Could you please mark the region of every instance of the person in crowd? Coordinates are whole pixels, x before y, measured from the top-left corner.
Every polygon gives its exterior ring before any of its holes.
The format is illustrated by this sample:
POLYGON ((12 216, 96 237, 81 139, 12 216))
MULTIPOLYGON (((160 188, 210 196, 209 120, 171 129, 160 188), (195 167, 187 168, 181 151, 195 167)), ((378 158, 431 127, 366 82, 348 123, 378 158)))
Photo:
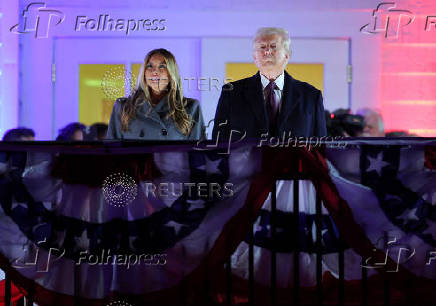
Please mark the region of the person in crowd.
POLYGON ((372 109, 368 108, 361 108, 363 109, 359 109, 356 113, 364 118, 365 125, 363 131, 359 136, 364 137, 385 137, 384 125, 382 117, 380 113, 372 109))
MULTIPOLYGON (((26 152, 0 152, 0 176, 4 176, 7 172, 9 176, 20 177, 24 170, 26 164, 27 156, 26 152)), ((2 141, 35 141, 35 132, 31 129, 23 127, 19 127, 12 129, 8 130, 4 135, 2 141)))
POLYGON ((85 140, 92 141, 100 141, 106 139, 107 132, 108 128, 108 125, 104 123, 95 123, 90 126, 89 127, 85 136, 85 140))
POLYGON ((73 122, 60 129, 56 141, 83 141, 86 128, 87 127, 83 124, 79 122, 73 122))
POLYGON ((326 113, 327 132, 329 136, 355 137, 361 134, 365 125, 363 116, 351 114, 351 109, 344 109, 340 108, 331 113, 329 111, 325 111, 326 113))
POLYGON ((198 100, 184 97, 177 63, 173 54, 165 49, 154 49, 146 55, 138 76, 138 80, 135 91, 127 98, 116 99, 110 119, 107 135, 107 139, 129 139, 152 140, 195 140, 204 139, 205 131, 203 117, 198 100))
POLYGON ((16 128, 8 130, 4 135, 2 140, 5 141, 34 141, 35 139, 35 132, 31 129, 23 127, 18 127, 20 128, 16 128))
POLYGON ((391 131, 387 133, 386 132, 385 137, 417 137, 417 135, 415 134, 411 134, 407 131, 391 131))
POLYGON ((283 134, 293 136, 323 136, 327 135, 322 95, 319 90, 307 83, 296 80, 284 70, 291 56, 290 45, 290 38, 287 30, 282 28, 260 28, 254 37, 253 52, 254 62, 259 70, 254 76, 240 80, 224 85, 219 100, 214 121, 214 125, 212 138, 230 138, 232 130, 239 134, 235 137, 258 138, 265 136, 282 136, 283 134))

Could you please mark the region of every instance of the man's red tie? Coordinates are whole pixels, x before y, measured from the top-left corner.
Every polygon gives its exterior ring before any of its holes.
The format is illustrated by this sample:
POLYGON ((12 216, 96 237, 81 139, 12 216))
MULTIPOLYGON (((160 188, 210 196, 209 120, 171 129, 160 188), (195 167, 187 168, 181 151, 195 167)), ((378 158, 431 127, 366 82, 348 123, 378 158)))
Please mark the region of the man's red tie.
POLYGON ((270 136, 277 136, 279 131, 278 130, 277 121, 278 109, 278 105, 274 91, 274 90, 279 89, 278 88, 274 81, 272 81, 265 87, 266 95, 265 94, 266 98, 267 107, 269 122, 269 131, 270 136))

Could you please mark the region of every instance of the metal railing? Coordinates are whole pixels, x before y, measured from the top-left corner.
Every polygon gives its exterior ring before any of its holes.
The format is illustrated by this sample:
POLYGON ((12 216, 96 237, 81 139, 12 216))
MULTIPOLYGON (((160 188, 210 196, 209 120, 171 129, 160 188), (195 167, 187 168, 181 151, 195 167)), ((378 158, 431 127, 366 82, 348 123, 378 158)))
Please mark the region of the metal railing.
MULTIPOLYGON (((289 305, 301 305, 300 266, 300 258, 299 260, 300 249, 298 235, 300 225, 299 188, 299 182, 303 180, 309 180, 309 178, 302 175, 300 163, 299 172, 276 178, 271 187, 271 256, 270 305, 273 306, 277 305, 277 275, 276 270, 277 266, 277 253, 275 249, 276 229, 277 199, 277 181, 293 181, 293 210, 294 214, 293 227, 292 231, 295 235, 294 239, 295 243, 293 261, 293 276, 292 301, 289 301, 289 305)), ((316 240, 315 244, 316 256, 316 305, 323 305, 322 261, 322 200, 317 190, 315 209, 316 240)), ((254 241, 253 226, 249 231, 247 241, 249 245, 248 260, 248 305, 255 306, 254 260, 254 241)), ((338 305, 345 305, 345 280, 344 276, 345 268, 344 255, 345 245, 339 236, 338 259, 338 305)), ((364 265, 362 257, 361 302, 362 306, 368 306, 368 278, 367 269, 364 265)), ((227 306, 232 306, 231 277, 232 273, 231 268, 231 259, 229 258, 226 264, 226 302, 227 306)), ((384 305, 390 305, 390 284, 389 280, 385 279, 384 284, 384 305)))

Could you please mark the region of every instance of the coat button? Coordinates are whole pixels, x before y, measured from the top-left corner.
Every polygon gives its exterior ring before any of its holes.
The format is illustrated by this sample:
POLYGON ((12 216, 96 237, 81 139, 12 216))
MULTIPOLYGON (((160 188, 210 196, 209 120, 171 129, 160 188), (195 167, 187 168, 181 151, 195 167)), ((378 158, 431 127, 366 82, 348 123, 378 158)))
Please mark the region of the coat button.
POLYGON ((167 136, 168 133, 166 129, 162 129, 161 131, 163 136, 167 136))

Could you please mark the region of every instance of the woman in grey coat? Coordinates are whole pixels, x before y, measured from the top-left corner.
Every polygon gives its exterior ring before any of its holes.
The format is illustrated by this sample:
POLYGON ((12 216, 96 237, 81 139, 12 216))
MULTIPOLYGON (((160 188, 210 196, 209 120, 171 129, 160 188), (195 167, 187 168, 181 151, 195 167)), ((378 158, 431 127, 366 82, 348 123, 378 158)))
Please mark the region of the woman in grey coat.
POLYGON ((197 140, 205 138, 205 127, 200 106, 197 100, 184 97, 178 68, 174 55, 165 49, 154 49, 147 54, 138 76, 138 81, 135 91, 127 98, 120 98, 116 100, 112 111, 107 134, 107 139, 169 140, 197 140))

